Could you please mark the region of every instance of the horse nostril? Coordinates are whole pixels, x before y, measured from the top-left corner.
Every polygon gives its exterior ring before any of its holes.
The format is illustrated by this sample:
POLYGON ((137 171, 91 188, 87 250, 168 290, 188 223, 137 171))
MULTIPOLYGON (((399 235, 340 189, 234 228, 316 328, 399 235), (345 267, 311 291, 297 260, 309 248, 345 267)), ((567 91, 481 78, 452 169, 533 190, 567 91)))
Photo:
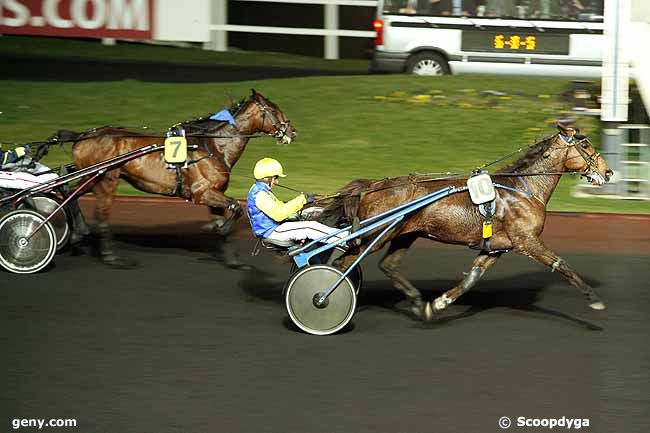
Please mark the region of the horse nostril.
POLYGON ((613 170, 609 169, 608 168, 605 172, 605 176, 608 181, 614 174, 613 170))

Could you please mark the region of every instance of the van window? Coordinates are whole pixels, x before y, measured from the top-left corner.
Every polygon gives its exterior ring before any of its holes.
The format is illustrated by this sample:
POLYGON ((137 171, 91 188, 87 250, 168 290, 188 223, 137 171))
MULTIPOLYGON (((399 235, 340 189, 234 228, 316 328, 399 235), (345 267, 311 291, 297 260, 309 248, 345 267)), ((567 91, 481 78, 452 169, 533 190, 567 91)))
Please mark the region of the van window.
POLYGON ((385 0, 383 14, 395 14, 429 16, 457 16, 520 19, 602 22, 603 18, 603 6, 604 0, 385 0))

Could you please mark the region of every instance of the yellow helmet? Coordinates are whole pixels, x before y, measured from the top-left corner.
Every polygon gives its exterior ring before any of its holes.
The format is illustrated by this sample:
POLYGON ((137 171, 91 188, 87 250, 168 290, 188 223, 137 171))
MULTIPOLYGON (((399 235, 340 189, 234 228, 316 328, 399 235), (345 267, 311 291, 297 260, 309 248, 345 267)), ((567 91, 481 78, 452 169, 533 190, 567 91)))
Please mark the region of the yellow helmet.
POLYGON ((283 172, 283 169, 281 165, 277 160, 270 158, 263 158, 257 162, 254 168, 254 175, 255 179, 259 180, 268 177, 277 176, 282 177, 286 177, 283 172))

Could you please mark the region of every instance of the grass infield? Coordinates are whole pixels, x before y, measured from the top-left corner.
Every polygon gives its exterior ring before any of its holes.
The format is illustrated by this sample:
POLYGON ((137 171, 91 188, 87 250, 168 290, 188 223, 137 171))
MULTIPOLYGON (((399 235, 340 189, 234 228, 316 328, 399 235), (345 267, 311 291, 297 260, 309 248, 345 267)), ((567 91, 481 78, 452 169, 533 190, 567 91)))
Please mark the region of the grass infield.
MULTIPOLYGON (((0 97, 1 143, 42 140, 61 128, 81 130, 104 125, 147 126, 160 132, 176 122, 216 111, 228 105, 227 94, 243 98, 255 87, 281 107, 298 129, 297 141, 288 146, 279 146, 269 137, 253 139, 235 167, 228 194, 243 199, 251 183, 252 166, 258 159, 268 156, 281 160, 288 176, 283 183, 299 190, 325 194, 333 192, 353 178, 380 178, 418 172, 465 172, 556 131, 552 124, 561 113, 568 113, 570 107, 560 99, 560 94, 568 90, 570 79, 490 76, 450 76, 431 78, 397 75, 314 77, 226 83, 193 84, 172 84, 129 81, 80 83, 3 81, 0 97)), ((549 205, 549 210, 639 213, 650 213, 650 205, 646 202, 571 197, 570 190, 580 179, 567 176, 562 180, 549 205)), ((577 116, 575 121, 596 145, 601 141, 597 117, 577 116)), ((51 166, 71 161, 69 146, 54 148, 43 162, 51 166)), ((121 194, 140 194, 124 183, 120 187, 121 194)), ((174 48, 146 47, 144 51, 174 48)), ((285 192, 279 191, 281 197, 290 198, 285 192)), ((18 50, 4 46, 1 51, 18 50)))

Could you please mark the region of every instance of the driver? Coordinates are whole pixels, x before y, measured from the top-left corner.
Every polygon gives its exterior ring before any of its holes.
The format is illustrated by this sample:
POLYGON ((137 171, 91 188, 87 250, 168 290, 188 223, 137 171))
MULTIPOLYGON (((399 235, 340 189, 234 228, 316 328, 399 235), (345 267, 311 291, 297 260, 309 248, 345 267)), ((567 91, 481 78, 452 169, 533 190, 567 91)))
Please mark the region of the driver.
POLYGON ((13 189, 20 190, 32 187, 38 184, 49 181, 58 177, 56 173, 50 172, 49 168, 38 162, 32 160, 28 155, 32 149, 27 143, 26 145, 17 147, 12 150, 4 151, 0 148, 0 188, 13 189))
MULTIPOLYGON (((0 147, 0 188, 15 190, 21 190, 29 188, 42 183, 50 181, 59 177, 57 173, 52 172, 48 167, 28 156, 32 148, 27 144, 8 151, 3 151, 0 147)), ((87 225, 78 204, 77 200, 73 199, 66 204, 66 209, 69 211, 73 221, 71 238, 70 240, 72 244, 79 244, 89 232, 87 225)), ((67 187, 65 185, 60 187, 62 191, 66 191, 67 187)))
MULTIPOLYGON (((330 227, 315 221, 299 221, 283 222, 289 217, 303 208, 305 204, 314 202, 314 194, 301 194, 285 203, 278 199, 270 190, 279 183, 279 177, 285 177, 282 166, 277 160, 270 158, 264 158, 257 162, 254 169, 254 176, 256 181, 250 190, 247 199, 247 210, 253 232, 256 237, 266 238, 279 241, 301 241, 307 239, 313 240, 338 231, 339 229, 330 227)), ((336 242, 347 236, 350 232, 344 231, 328 238, 325 242, 330 243, 336 242)))

